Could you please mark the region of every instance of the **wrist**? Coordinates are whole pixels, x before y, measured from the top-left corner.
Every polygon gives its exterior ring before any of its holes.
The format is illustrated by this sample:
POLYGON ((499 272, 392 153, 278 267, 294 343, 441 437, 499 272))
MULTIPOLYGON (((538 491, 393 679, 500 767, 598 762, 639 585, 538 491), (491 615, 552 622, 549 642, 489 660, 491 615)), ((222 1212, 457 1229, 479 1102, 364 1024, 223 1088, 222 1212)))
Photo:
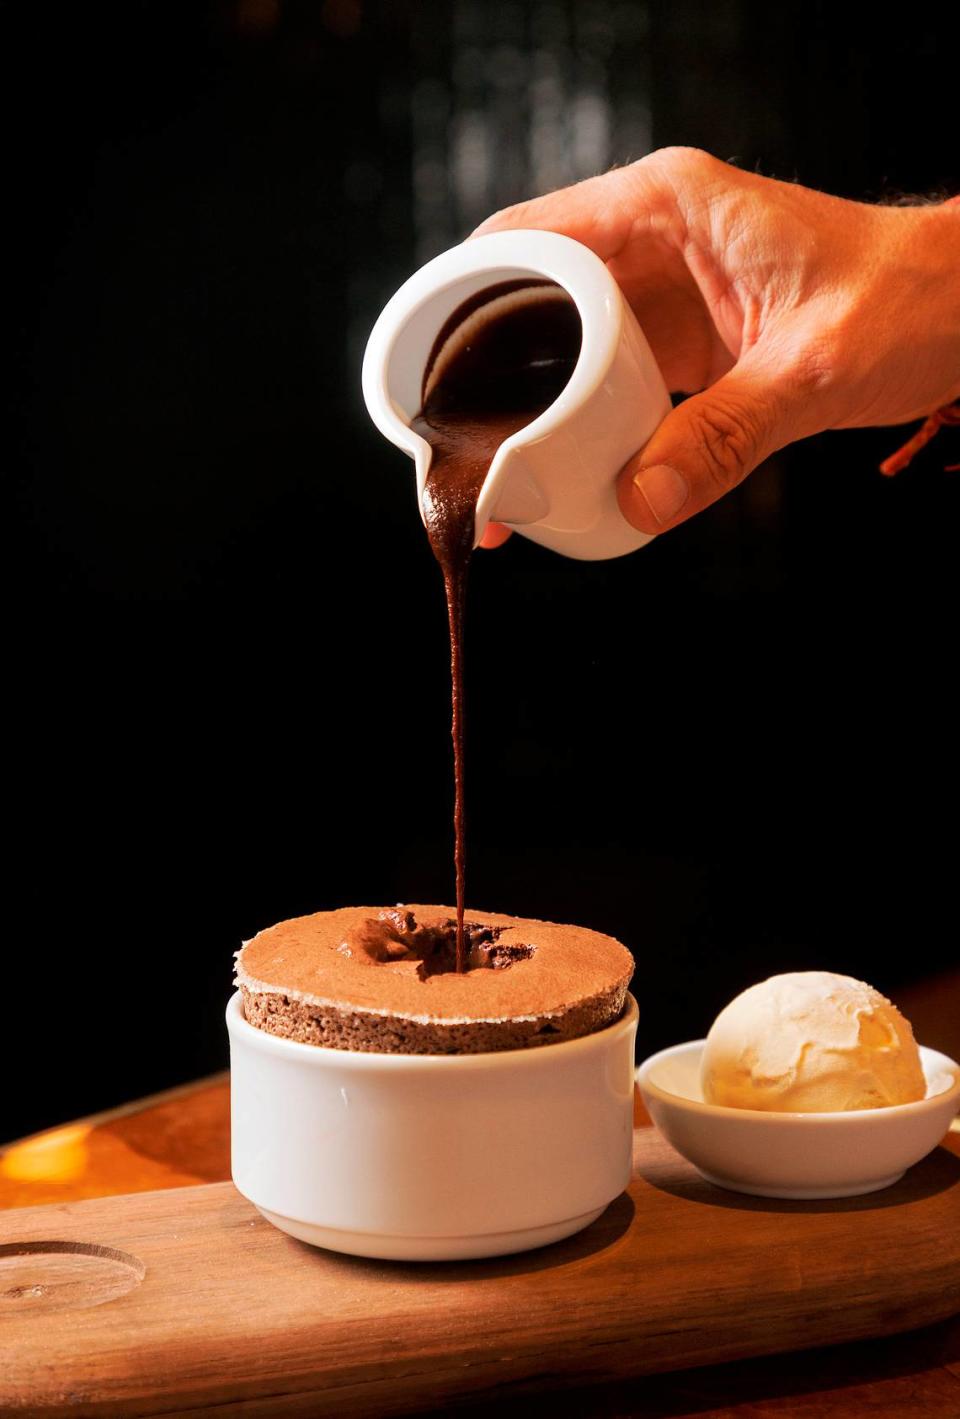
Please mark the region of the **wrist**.
MULTIPOLYGON (((960 423, 960 313, 960 197, 927 208, 922 227, 924 247, 923 256, 935 278, 939 274, 941 284, 938 299, 939 311, 929 318, 939 318, 947 335, 946 360, 948 367, 952 354, 955 361, 952 382, 948 370, 943 396, 929 412, 923 423, 901 447, 893 451, 880 465, 880 471, 888 476, 901 472, 944 426, 960 423)), ((952 471, 956 465, 947 465, 952 471)))
POLYGON ((908 207, 874 209, 882 215, 887 240, 882 248, 883 291, 877 291, 893 317, 903 353, 909 352, 915 375, 924 388, 921 405, 912 412, 914 418, 960 399, 960 202, 952 201, 908 207))
POLYGON ((937 323, 945 343, 946 366, 944 370, 946 393, 940 403, 949 403, 960 399, 960 201, 952 199, 947 202, 932 205, 919 209, 918 238, 923 259, 931 275, 932 284, 926 305, 926 315, 931 323, 937 323))

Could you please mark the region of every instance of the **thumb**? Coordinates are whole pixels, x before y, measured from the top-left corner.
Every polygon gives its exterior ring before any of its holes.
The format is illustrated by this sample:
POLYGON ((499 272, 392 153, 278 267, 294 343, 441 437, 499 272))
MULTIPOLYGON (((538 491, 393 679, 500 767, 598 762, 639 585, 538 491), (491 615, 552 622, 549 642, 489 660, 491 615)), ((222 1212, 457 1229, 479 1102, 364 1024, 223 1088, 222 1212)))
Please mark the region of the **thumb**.
POLYGON ((668 415, 644 448, 627 463, 618 478, 618 500, 624 516, 637 530, 653 535, 679 524, 735 487, 766 457, 798 435, 794 430, 798 416, 782 379, 742 362, 706 390, 685 400, 668 415))

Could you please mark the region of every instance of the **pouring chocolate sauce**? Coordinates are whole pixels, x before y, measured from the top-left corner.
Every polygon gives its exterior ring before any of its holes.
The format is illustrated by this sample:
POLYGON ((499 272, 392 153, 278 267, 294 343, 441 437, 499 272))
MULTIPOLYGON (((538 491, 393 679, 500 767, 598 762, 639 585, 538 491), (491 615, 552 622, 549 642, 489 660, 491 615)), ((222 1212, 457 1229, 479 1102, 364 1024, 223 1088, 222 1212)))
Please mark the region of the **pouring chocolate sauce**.
POLYGON ((421 503, 430 544, 444 576, 451 650, 452 716, 455 780, 456 970, 467 969, 464 933, 465 860, 464 815, 463 656, 464 609, 468 569, 474 542, 477 501, 492 460, 504 440, 531 422, 555 400, 568 381, 580 352, 582 326, 575 305, 564 290, 550 281, 523 279, 491 285, 459 306, 439 332, 425 370, 421 410, 410 426, 432 446, 432 460, 421 503))

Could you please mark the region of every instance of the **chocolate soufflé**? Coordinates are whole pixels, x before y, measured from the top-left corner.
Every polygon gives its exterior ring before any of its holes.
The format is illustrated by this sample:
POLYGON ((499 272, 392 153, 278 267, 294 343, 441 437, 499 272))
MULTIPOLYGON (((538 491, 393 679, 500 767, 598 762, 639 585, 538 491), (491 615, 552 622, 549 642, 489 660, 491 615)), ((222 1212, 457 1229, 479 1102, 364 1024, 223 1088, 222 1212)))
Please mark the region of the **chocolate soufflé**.
POLYGON ((471 1054, 550 1045, 598 1031, 619 1018, 635 964, 628 950, 615 939, 589 929, 491 913, 466 913, 467 970, 455 972, 456 917, 450 907, 403 904, 392 908, 352 907, 295 918, 261 932, 237 953, 236 973, 247 1021, 264 1031, 304 1043, 361 1052, 417 1054, 471 1054))

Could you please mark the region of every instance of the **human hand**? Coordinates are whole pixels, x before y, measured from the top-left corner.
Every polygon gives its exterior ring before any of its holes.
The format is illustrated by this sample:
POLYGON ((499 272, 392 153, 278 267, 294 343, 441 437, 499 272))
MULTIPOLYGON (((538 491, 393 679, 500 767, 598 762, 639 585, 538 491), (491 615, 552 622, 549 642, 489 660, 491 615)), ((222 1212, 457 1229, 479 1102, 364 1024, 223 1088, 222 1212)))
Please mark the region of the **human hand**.
MULTIPOLYGON (((620 475, 617 496, 630 524, 651 535, 677 525, 734 487, 766 457, 789 442, 826 429, 895 424, 917 419, 960 397, 960 209, 943 205, 900 207, 865 205, 739 170, 696 149, 667 148, 618 170, 494 214, 474 234, 517 228, 556 230, 586 244, 604 260, 634 310, 671 391, 692 395, 676 407, 620 475)), ((499 546, 507 530, 492 523, 481 545, 499 546)))

